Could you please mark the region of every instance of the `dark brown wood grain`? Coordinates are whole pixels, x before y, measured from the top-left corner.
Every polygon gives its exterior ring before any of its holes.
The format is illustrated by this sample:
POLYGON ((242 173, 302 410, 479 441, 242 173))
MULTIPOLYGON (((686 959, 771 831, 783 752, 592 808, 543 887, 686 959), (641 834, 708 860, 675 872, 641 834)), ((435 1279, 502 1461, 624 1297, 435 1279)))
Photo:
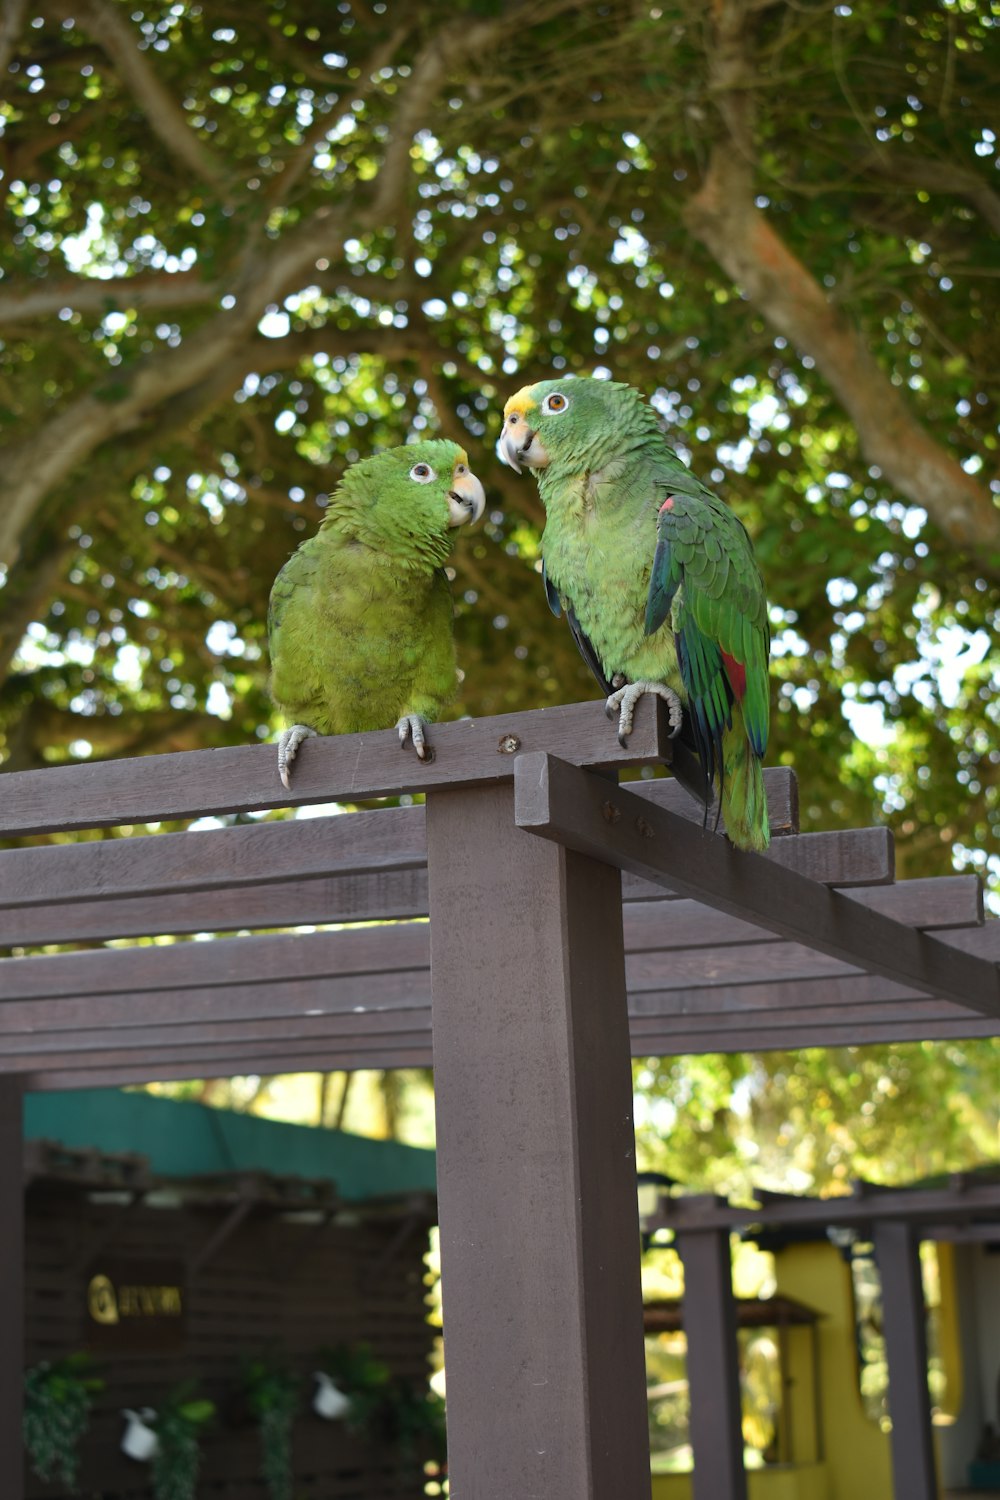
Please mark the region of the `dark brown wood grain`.
POLYGON ((762 858, 710 838, 662 809, 654 808, 622 788, 612 791, 589 773, 541 754, 521 758, 515 783, 519 826, 649 878, 660 878, 678 892, 757 923, 786 938, 797 939, 829 957, 910 985, 930 995, 953 999, 981 1013, 1000 1019, 1000 977, 994 964, 950 948, 942 942, 762 858))
POLYGON ((4 778, 4 795, 0 809, 0 836, 133 824, 332 802, 352 802, 424 792, 445 785, 486 785, 511 779, 518 751, 546 750, 574 763, 620 767, 670 761, 670 739, 663 705, 647 697, 640 700, 628 747, 623 749, 601 703, 591 702, 433 726, 434 760, 421 763, 411 749, 401 748, 396 730, 312 739, 302 746, 295 764, 291 792, 285 791, 278 777, 276 747, 257 745, 177 753, 12 773, 4 778))
POLYGON ((22 1106, 22 1085, 19 1079, 0 1078, 0 1261, 0 1455, 6 1455, 3 1464, 3 1492, 13 1500, 24 1500, 22 1464, 13 1458, 22 1452, 22 1388, 24 1368, 24 1190, 22 1106))
POLYGON ((537 1494, 556 1500, 600 1500, 616 1494, 640 1500, 650 1494, 628 1037, 623 957, 621 888, 617 870, 522 834, 514 825, 512 789, 441 791, 427 799, 432 941, 435 1092, 440 1239, 448 1379, 449 1473, 452 1492, 476 1500, 537 1494))

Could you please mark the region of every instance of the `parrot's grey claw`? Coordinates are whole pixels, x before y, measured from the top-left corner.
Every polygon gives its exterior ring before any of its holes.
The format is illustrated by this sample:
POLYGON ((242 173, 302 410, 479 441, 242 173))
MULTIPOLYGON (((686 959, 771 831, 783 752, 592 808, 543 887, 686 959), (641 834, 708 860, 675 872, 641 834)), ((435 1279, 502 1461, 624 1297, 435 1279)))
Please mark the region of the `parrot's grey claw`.
POLYGON ((636 704, 644 694, 651 693, 661 698, 668 705, 668 718, 671 739, 680 731, 683 718, 682 704, 677 694, 665 684, 647 681, 626 684, 611 694, 606 701, 606 711, 611 718, 618 714, 618 740, 621 748, 627 748, 627 741, 632 729, 636 704))
POLYGON ((429 764, 434 758, 434 752, 426 737, 426 729, 427 721, 417 714, 409 714, 401 717, 397 723, 397 727, 401 748, 405 749, 408 739, 412 738, 414 750, 421 761, 429 764))
POLYGON ((291 765, 295 758, 302 742, 309 737, 316 737, 316 731, 310 727, 302 724, 295 724, 281 733, 278 743, 278 766, 280 779, 286 790, 290 790, 290 777, 291 765))

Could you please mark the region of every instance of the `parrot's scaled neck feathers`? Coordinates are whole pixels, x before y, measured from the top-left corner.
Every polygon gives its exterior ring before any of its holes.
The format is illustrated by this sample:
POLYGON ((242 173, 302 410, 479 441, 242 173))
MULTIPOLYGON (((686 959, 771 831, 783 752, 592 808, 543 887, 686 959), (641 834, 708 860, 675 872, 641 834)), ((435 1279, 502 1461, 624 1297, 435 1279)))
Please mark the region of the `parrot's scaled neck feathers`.
POLYGON ((449 440, 433 439, 373 456, 349 467, 331 498, 318 532, 319 539, 352 543, 370 550, 372 565, 382 565, 398 574, 430 573, 446 564, 455 538, 449 522, 446 488, 456 461, 466 461, 464 450, 449 440), (437 476, 437 482, 417 485, 409 477, 409 468, 420 461, 431 465, 437 476))

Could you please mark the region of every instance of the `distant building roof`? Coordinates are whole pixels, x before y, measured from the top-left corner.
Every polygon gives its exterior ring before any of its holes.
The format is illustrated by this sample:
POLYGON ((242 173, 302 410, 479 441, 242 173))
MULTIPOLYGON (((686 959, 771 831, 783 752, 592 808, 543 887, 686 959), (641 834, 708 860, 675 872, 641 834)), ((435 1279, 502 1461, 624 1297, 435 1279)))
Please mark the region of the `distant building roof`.
POLYGON ((435 1152, 394 1142, 376 1140, 325 1128, 292 1125, 185 1101, 174 1101, 145 1093, 105 1089, 29 1094, 25 1097, 25 1139, 56 1141, 70 1148, 92 1148, 111 1153, 136 1153, 147 1158, 153 1175, 174 1178, 250 1172, 315 1179, 330 1178, 342 1199, 357 1201, 411 1191, 435 1192, 435 1152))

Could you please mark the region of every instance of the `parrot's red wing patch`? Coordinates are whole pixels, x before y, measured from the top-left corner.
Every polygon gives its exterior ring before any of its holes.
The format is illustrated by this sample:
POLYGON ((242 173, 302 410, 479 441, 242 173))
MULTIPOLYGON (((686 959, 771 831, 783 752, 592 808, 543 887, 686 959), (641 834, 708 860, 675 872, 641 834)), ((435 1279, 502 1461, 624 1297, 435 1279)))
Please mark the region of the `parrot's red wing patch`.
POLYGON ((674 506, 675 500, 673 496, 668 496, 664 501, 659 508, 659 513, 661 514, 666 511, 671 511, 674 506))
POLYGON ((725 673, 737 701, 742 702, 746 687, 746 670, 745 666, 723 650, 721 654, 725 673))

